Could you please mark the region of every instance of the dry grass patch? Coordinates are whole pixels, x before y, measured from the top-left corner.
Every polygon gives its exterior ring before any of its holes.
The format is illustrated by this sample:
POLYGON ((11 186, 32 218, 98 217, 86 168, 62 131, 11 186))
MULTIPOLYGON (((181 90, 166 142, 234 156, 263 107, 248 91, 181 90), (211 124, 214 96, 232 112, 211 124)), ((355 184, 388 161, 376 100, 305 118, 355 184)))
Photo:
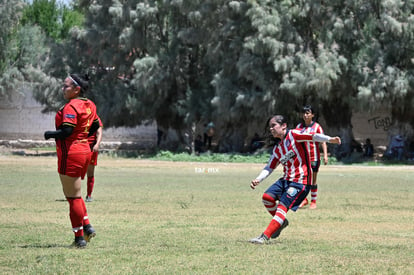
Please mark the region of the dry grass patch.
POLYGON ((288 213, 290 225, 279 238, 264 246, 251 245, 247 240, 261 233, 271 219, 260 202, 262 193, 281 174, 280 168, 254 191, 249 188, 250 180, 256 176, 264 165, 254 164, 168 162, 125 159, 100 158, 96 172, 95 201, 87 204, 89 215, 99 235, 84 250, 68 249, 73 237, 68 217, 68 205, 64 200, 56 169, 56 159, 52 157, 30 157, 0 156, 1 189, 0 196, 0 229, 2 236, 0 247, 0 273, 7 274, 261 274, 414 274, 414 228, 413 219, 414 199, 413 166, 378 167, 322 166, 319 176, 319 201, 317 210, 305 209, 288 213), (195 168, 206 168, 203 172, 195 168))

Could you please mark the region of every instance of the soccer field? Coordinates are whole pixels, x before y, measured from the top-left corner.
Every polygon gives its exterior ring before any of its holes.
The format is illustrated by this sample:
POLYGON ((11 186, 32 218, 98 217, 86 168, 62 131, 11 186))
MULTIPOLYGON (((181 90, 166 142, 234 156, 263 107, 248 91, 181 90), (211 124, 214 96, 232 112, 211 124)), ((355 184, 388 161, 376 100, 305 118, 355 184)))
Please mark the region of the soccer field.
MULTIPOLYGON (((68 248, 73 240, 70 223, 68 202, 64 198, 56 168, 56 157, 0 156, 0 274, 414 274, 414 166, 322 166, 318 178, 318 206, 316 210, 303 209, 286 214, 290 224, 275 241, 263 246, 247 243, 249 239, 260 234, 272 219, 261 203, 262 192, 282 174, 281 166, 254 190, 249 187, 250 182, 263 168, 264 164, 169 162, 103 157, 99 158, 95 176, 94 202, 87 203, 88 215, 98 234, 85 249, 68 248)), ((86 192, 86 181, 81 188, 84 197, 86 192)))

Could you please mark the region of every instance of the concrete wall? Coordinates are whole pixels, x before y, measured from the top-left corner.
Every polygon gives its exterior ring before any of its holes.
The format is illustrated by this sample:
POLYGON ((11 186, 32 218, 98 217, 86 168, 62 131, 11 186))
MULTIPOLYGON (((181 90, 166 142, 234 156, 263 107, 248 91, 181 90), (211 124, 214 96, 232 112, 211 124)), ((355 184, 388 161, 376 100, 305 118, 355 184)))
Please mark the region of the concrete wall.
POLYGON ((414 130, 409 124, 395 123, 392 120, 390 110, 383 109, 375 112, 370 112, 364 113, 362 112, 353 114, 352 121, 354 135, 356 140, 365 143, 366 138, 370 138, 375 148, 376 147, 381 147, 385 150, 390 144, 392 138, 400 134, 403 137, 405 145, 405 150, 409 150, 409 144, 413 142, 414 130))
POLYGON ((354 113, 352 118, 353 132, 356 140, 365 143, 366 138, 370 138, 372 143, 376 146, 387 146, 389 142, 389 134, 391 130, 392 124, 392 120, 389 112, 385 110, 381 110, 374 113, 354 113))
MULTIPOLYGON (((30 90, 26 90, 19 94, 15 94, 11 100, 0 100, 0 140, 26 139, 35 140, 43 140, 43 135, 44 131, 54 129, 54 113, 41 114, 42 107, 34 99, 30 90)), ((390 128, 392 124, 390 112, 386 109, 371 113, 354 113, 352 119, 352 123, 354 135, 357 141, 361 142, 365 142, 366 138, 370 138, 374 146, 388 146, 389 142, 389 136, 400 134, 407 135, 407 132, 400 133, 401 130, 390 128)), ((119 128, 104 128, 103 141, 112 142, 111 141, 140 143, 144 146, 154 147, 157 140, 157 132, 155 123, 148 126, 140 126, 132 128, 121 127, 119 128)), ((319 121, 328 134, 332 134, 324 125, 323 120, 319 121)))
MULTIPOLYGON (((35 101, 30 90, 26 90, 19 94, 14 95, 11 100, 0 100, 0 140, 26 139, 35 140, 43 140, 43 133, 47 130, 51 130, 55 129, 54 120, 55 122, 55 113, 42 114, 42 108, 40 104, 35 101)), ((104 127, 103 137, 103 141, 120 141, 142 143, 148 146, 155 146, 157 138, 156 124, 152 124, 147 126, 140 126, 132 128, 121 127, 117 128, 108 128, 104 127)))

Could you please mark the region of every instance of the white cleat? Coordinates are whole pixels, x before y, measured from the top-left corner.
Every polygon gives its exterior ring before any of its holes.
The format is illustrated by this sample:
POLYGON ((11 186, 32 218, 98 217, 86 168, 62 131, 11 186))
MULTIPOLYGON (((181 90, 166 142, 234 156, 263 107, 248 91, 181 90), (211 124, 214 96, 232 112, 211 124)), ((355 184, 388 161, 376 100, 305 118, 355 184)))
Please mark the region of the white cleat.
POLYGON ((263 232, 261 235, 255 238, 249 240, 250 243, 259 244, 265 244, 269 240, 265 234, 264 236, 263 232))

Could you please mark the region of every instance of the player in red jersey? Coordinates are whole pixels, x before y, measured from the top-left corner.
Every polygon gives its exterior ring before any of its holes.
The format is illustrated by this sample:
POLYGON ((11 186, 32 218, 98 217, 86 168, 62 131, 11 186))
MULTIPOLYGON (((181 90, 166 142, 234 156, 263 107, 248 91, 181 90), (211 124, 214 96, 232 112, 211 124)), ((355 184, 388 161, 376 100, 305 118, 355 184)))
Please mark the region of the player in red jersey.
POLYGON ((90 149, 87 138, 99 128, 99 122, 97 117, 95 104, 91 101, 83 97, 89 86, 88 82, 89 76, 80 76, 76 74, 71 74, 65 79, 63 89, 62 87, 64 98, 69 101, 56 114, 55 121, 56 131, 47 131, 44 133, 45 139, 55 138, 58 161, 58 171, 64 194, 69 204, 69 210, 72 227, 75 237, 74 245, 80 248, 85 247, 88 241, 97 234, 89 221, 85 204, 81 196, 81 181, 85 176, 91 155, 90 149))
MULTIPOLYGON (((320 145, 321 145, 323 153, 324 164, 327 165, 328 161, 327 146, 325 142, 320 143, 318 142, 307 142, 307 147, 310 155, 312 172, 313 172, 313 177, 311 189, 311 203, 308 209, 316 209, 316 203, 318 191, 317 180, 317 176, 321 162, 320 157, 320 145)), ((317 133, 323 134, 324 132, 320 124, 313 120, 315 116, 315 113, 312 106, 308 105, 303 107, 303 122, 298 124, 295 128, 299 130, 303 133, 306 133, 310 134, 317 133)), ((299 207, 300 208, 308 204, 308 200, 309 199, 305 198, 299 207)))
POLYGON ((338 137, 330 137, 326 135, 317 133, 311 134, 302 133, 297 130, 289 130, 287 127, 287 120, 281 115, 275 115, 270 118, 267 124, 273 137, 280 140, 274 147, 268 163, 259 175, 255 179, 251 181, 250 187, 253 189, 262 181, 270 175, 280 163, 283 167, 283 177, 278 180, 266 190, 262 197, 263 203, 266 208, 273 218, 264 232, 259 236, 250 240, 251 243, 263 244, 271 238, 278 237, 282 229, 287 226, 286 215, 289 209, 296 211, 302 201, 309 193, 312 182, 312 171, 310 165, 310 159, 308 151, 306 147, 306 142, 312 141, 325 142, 340 144, 342 140, 338 137))
POLYGON ((91 151, 91 160, 87 170, 87 195, 85 199, 86 202, 91 202, 93 201, 92 196, 95 180, 94 176, 95 172, 95 166, 97 166, 97 163, 99 148, 102 138, 102 131, 103 125, 101 120, 98 116, 99 123, 99 127, 97 131, 95 133, 88 137, 88 141, 91 151))

